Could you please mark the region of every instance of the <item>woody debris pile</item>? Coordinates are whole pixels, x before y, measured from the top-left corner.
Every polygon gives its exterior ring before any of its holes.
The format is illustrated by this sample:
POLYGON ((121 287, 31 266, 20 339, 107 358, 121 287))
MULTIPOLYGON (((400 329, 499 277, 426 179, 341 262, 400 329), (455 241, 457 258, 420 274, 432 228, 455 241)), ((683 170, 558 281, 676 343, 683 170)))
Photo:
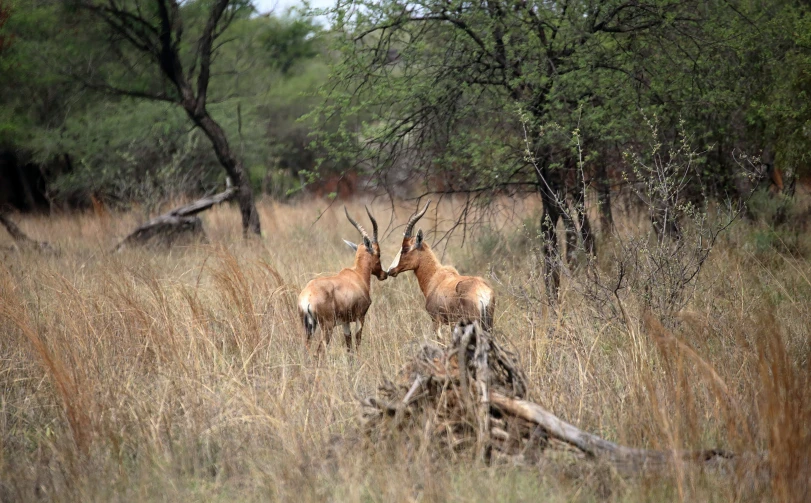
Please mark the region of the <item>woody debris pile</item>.
POLYGON ((427 449, 440 449, 458 454, 467 451, 486 462, 505 457, 514 462, 536 463, 546 451, 552 449, 569 451, 582 458, 608 461, 622 471, 636 472, 650 468, 666 466, 675 461, 718 464, 735 458, 733 454, 716 449, 701 451, 660 451, 625 447, 576 428, 527 398, 528 383, 515 355, 501 346, 475 322, 460 321, 455 328, 450 346, 444 349, 431 342, 423 343, 415 356, 399 373, 395 382, 387 381, 380 386, 378 396, 361 398, 361 416, 367 437, 376 445, 385 440, 404 442, 410 452, 427 449))

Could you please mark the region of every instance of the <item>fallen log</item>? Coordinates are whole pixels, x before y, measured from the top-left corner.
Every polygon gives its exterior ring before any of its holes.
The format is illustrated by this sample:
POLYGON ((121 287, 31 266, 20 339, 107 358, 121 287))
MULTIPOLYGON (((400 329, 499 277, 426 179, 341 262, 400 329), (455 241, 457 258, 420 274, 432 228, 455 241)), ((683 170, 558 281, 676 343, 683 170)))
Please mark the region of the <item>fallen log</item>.
POLYGON ((186 205, 174 209, 150 220, 137 228, 120 242, 113 251, 119 251, 130 245, 155 245, 167 247, 177 244, 198 241, 204 241, 206 237, 202 225, 202 221, 195 215, 205 210, 233 198, 237 193, 236 188, 230 188, 223 192, 215 195, 205 197, 186 205))
POLYGON ((25 247, 37 249, 43 251, 54 251, 54 249, 48 242, 38 241, 29 237, 9 218, 7 214, 0 212, 0 224, 2 224, 14 240, 16 245, 20 247, 25 247))
MULTIPOLYGON (((476 323, 460 322, 454 329, 452 342, 445 350, 431 343, 424 343, 414 358, 400 371, 397 384, 388 381, 379 387, 380 397, 362 398, 362 417, 367 433, 376 442, 381 439, 423 438, 435 446, 442 445, 455 451, 471 447, 475 456, 485 461, 489 460, 492 449, 497 449, 502 456, 523 457, 532 450, 532 458, 537 458, 547 449, 563 444, 586 458, 605 460, 624 472, 638 472, 657 467, 665 467, 676 461, 713 464, 737 458, 733 453, 718 449, 699 451, 659 451, 622 446, 580 429, 556 416, 541 406, 526 399, 527 382, 515 355, 504 349, 476 323), (410 430, 413 435, 401 435, 410 430)), ((757 457, 747 456, 748 460, 757 462, 757 457)))
POLYGON ((718 458, 729 459, 735 457, 732 453, 718 449, 711 449, 703 451, 661 451, 632 448, 616 444, 602 438, 579 429, 559 418, 539 405, 528 401, 513 399, 493 391, 489 396, 493 405, 515 416, 540 426, 552 437, 574 446, 588 456, 606 459, 614 464, 637 471, 653 465, 663 465, 677 460, 703 462, 709 462, 718 458))

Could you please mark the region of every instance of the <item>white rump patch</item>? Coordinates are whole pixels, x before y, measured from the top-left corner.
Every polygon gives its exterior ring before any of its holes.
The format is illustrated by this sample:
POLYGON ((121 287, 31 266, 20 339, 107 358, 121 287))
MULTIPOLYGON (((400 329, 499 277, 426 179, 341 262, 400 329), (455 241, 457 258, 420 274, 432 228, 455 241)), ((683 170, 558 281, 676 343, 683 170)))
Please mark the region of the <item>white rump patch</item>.
POLYGON ((485 290, 479 290, 478 294, 477 294, 480 304, 485 307, 489 305, 491 301, 491 296, 489 291, 485 290))
POLYGON ((308 297, 304 297, 299 300, 299 308, 302 313, 307 314, 309 309, 310 304, 309 299, 308 297))

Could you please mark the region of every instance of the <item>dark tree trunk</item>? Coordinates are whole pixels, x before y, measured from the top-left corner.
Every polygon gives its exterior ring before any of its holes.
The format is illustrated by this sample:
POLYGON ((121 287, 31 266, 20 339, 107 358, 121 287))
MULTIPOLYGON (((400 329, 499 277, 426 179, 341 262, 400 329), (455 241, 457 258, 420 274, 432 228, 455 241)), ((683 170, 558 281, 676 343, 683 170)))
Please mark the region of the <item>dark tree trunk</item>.
MULTIPOLYGON (((596 245, 593 233, 585 206, 585 190, 581 179, 581 183, 576 184, 573 189, 573 196, 576 202, 574 211, 577 219, 577 228, 571 218, 564 213, 564 221, 567 227, 567 262, 570 262, 569 242, 573 242, 573 248, 579 247, 578 236, 582 241, 583 250, 592 257, 596 257, 596 245)), ((578 176, 584 176, 582 173, 578 172, 578 176)))
POLYGON ((556 304, 558 296, 560 281, 560 256, 556 229, 557 223, 561 215, 558 206, 552 203, 551 204, 548 199, 544 201, 544 208, 541 223, 543 244, 544 266, 544 278, 547 295, 550 304, 556 304))
MULTIPOLYGON (((559 220, 563 220, 565 229, 566 249, 566 262, 571 264, 581 239, 586 252, 595 257, 596 249, 592 229, 584 208, 577 208, 577 225, 565 205, 566 197, 566 185, 560 170, 549 169, 550 157, 548 151, 542 158, 542 164, 536 171, 539 192, 543 203, 543 214, 541 220, 541 232, 543 242, 544 272, 545 287, 550 304, 556 304, 559 295, 561 258, 556 227, 559 220)), ((579 184, 574 190, 574 195, 581 204, 584 200, 584 195, 582 189, 579 184)))
POLYGON ((543 207, 543 213, 541 219, 541 230, 544 265, 544 282, 549 303, 553 305, 557 303, 560 281, 560 253, 556 228, 558 220, 566 213, 564 208, 561 208, 562 200, 562 181, 559 173, 554 173, 548 168, 549 157, 547 154, 542 161, 542 166, 535 171, 538 181, 538 188, 541 196, 543 207))
POLYGON ((588 217, 585 212, 578 212, 578 226, 568 213, 564 211, 560 213, 564 223, 566 234, 566 251, 565 255, 567 264, 573 264, 576 250, 581 246, 581 239, 583 250, 592 257, 596 257, 596 245, 594 237, 588 217))
POLYGON ((596 258, 597 250, 596 244, 588 215, 583 211, 580 216, 580 231, 583 242, 584 249, 591 257, 596 258))
POLYGON ((246 238, 248 233, 261 234, 261 229, 252 190, 241 160, 231 149, 224 131, 220 125, 210 117, 206 108, 213 53, 217 50, 213 43, 236 17, 237 9, 228 10, 231 0, 215 0, 211 3, 208 17, 196 44, 196 53, 189 70, 185 74, 180 51, 184 25, 178 1, 154 0, 154 11, 142 11, 137 5, 110 3, 94 0, 80 0, 79 6, 97 15, 115 34, 130 42, 133 48, 149 56, 177 92, 154 92, 116 87, 108 83, 86 85, 117 94, 175 103, 182 106, 195 125, 201 128, 210 140, 216 155, 237 190, 236 198, 241 209, 243 234, 246 238))
POLYGON ((237 190, 236 198, 239 205, 242 218, 243 235, 247 236, 249 232, 259 235, 261 231, 260 223, 254 200, 253 192, 243 166, 241 159, 234 154, 229 145, 224 132, 218 123, 206 113, 199 118, 194 116, 194 111, 187 108, 187 112, 197 125, 201 128, 212 143, 215 153, 237 190))
POLYGON ((600 230, 604 236, 609 234, 613 229, 614 226, 611 205, 611 185, 606 166, 604 161, 599 161, 596 176, 596 184, 600 221, 600 230))
POLYGON ((15 160, 14 165, 22 190, 26 206, 29 211, 34 211, 36 208, 36 204, 29 180, 24 171, 20 162, 15 160))
POLYGON ((573 264, 575 257, 575 253, 579 245, 579 237, 577 228, 575 225, 574 221, 567 212, 563 212, 562 215, 565 231, 566 243, 566 248, 565 253, 566 263, 570 265, 573 264))

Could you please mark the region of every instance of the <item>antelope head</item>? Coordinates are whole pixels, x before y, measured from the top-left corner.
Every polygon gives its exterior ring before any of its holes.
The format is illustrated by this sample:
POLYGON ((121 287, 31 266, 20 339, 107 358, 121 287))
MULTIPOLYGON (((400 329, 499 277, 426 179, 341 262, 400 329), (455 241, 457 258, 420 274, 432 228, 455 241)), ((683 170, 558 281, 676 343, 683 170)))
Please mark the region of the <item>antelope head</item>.
POLYGON ((425 214, 431 202, 430 199, 423 209, 411 217, 406 225, 404 236, 401 248, 387 271, 389 276, 395 277, 402 272, 416 269, 421 261, 424 253, 430 253, 423 245, 423 232, 420 228, 415 236, 412 236, 413 229, 418 220, 425 214))
POLYGON ((371 274, 381 281, 385 280, 388 276, 381 266, 380 257, 380 247, 378 243, 378 225, 376 221, 369 211, 367 207, 365 208, 371 222, 373 230, 373 237, 369 236, 365 229, 352 218, 345 206, 345 212, 349 221, 360 233, 362 237, 362 247, 348 240, 343 240, 346 244, 356 251, 356 263, 364 264, 369 266, 371 274))

